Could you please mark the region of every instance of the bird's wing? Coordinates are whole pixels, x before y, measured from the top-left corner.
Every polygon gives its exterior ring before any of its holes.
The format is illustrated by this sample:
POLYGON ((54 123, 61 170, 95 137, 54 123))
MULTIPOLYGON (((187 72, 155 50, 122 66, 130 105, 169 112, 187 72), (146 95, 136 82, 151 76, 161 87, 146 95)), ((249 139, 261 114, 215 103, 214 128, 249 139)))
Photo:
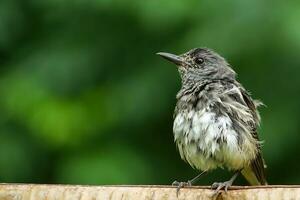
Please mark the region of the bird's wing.
MULTIPOLYGON (((253 185, 266 185, 267 183, 265 176, 265 167, 261 152, 261 147, 259 143, 258 145, 258 149, 259 149, 255 160, 252 161, 250 166, 249 167, 242 170, 242 173, 250 184, 253 185)), ((256 122, 256 127, 255 126, 252 132, 252 136, 258 141, 259 141, 259 139, 256 128, 259 125, 259 119, 260 121, 259 115, 257 111, 257 106, 252 99, 248 93, 243 89, 241 89, 242 95, 245 102, 251 111, 254 118, 256 122)))

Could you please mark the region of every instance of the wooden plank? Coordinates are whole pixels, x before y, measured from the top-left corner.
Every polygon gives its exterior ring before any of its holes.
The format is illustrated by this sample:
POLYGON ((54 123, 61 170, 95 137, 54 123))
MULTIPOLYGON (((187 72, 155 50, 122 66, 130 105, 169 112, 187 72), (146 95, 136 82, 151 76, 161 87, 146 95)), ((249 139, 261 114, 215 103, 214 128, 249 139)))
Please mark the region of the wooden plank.
POLYGON ((176 188, 171 186, 159 186, 153 185, 145 186, 141 185, 133 186, 93 186, 71 185, 50 185, 28 184, 0 184, 0 200, 78 200, 147 200, 171 200, 175 199, 196 200, 212 200, 210 199, 237 200, 285 200, 300 199, 300 186, 296 185, 282 185, 253 187, 247 186, 244 187, 238 186, 231 187, 227 194, 223 191, 217 196, 213 196, 213 191, 207 186, 195 186, 181 189, 177 198, 176 193, 176 188))

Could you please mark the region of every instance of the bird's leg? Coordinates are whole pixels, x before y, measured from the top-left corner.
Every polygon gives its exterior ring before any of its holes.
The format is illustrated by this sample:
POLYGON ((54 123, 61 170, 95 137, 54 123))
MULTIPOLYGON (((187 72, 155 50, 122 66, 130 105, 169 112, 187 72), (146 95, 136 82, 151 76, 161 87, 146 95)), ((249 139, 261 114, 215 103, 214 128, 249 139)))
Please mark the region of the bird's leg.
POLYGON ((192 186, 192 184, 193 184, 203 175, 208 171, 202 171, 202 172, 192 179, 187 181, 188 182, 179 182, 175 180, 172 184, 173 186, 177 186, 177 197, 179 193, 179 191, 180 189, 187 186, 192 186))
POLYGON ((233 176, 232 176, 230 180, 223 182, 216 182, 212 184, 211 188, 214 189, 215 189, 214 194, 214 195, 219 193, 221 189, 224 189, 226 193, 228 189, 231 185, 232 185, 235 179, 236 179, 240 172, 240 169, 238 172, 237 170, 233 176))

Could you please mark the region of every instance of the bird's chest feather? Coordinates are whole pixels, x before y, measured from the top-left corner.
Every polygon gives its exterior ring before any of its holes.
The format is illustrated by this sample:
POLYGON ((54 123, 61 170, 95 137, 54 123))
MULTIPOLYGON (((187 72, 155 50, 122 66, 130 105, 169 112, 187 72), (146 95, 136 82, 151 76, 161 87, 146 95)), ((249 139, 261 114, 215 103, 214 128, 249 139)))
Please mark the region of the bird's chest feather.
MULTIPOLYGON (((245 137, 234 130, 232 122, 229 116, 222 115, 218 115, 214 112, 204 108, 204 109, 196 111, 192 109, 188 110, 183 110, 176 115, 173 126, 174 138, 178 146, 181 157, 194 167, 203 170, 207 170, 225 166, 231 169, 237 169, 242 168, 245 164, 247 162, 254 157, 253 152, 246 152, 241 145, 241 139, 242 143, 247 142, 245 137)), ((256 147, 251 144, 250 149, 256 147)))

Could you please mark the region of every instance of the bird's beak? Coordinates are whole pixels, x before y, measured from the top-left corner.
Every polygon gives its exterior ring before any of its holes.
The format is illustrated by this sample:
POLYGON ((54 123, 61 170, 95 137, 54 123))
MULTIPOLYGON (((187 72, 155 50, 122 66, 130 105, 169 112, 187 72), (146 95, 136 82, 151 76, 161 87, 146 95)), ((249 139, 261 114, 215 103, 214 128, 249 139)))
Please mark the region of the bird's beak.
POLYGON ((159 55, 165 59, 177 65, 182 65, 184 63, 183 59, 179 56, 169 53, 161 52, 155 54, 159 55))

